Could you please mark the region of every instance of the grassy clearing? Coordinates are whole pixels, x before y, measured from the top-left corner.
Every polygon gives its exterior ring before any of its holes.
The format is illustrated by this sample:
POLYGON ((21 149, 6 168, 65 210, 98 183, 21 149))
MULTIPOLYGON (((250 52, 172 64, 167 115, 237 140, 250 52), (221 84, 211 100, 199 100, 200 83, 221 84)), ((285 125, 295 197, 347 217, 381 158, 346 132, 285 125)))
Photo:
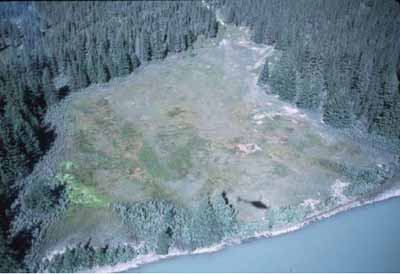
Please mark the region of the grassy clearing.
MULTIPOLYGON (((194 57, 166 59, 163 63, 151 64, 151 69, 145 69, 130 82, 125 82, 122 87, 118 83, 96 95, 80 98, 74 105, 74 116, 73 127, 76 133, 73 137, 74 149, 71 158, 81 168, 69 172, 75 179, 71 193, 79 193, 93 204, 101 204, 101 192, 115 201, 119 199, 130 202, 158 199, 182 200, 185 206, 191 206, 195 200, 215 191, 224 191, 256 199, 260 197, 282 205, 315 195, 315 191, 328 193, 330 183, 340 174, 332 167, 321 164, 318 159, 331 159, 339 162, 347 160, 357 151, 351 143, 346 145, 334 140, 328 145, 308 120, 301 115, 284 110, 288 106, 274 98, 254 91, 254 64, 265 58, 260 50, 247 48, 237 41, 243 42, 243 34, 239 31, 224 39, 228 40, 214 48, 197 50, 194 57), (263 150, 255 153, 243 153, 237 150, 238 144, 255 144, 263 150), (266 113, 265 118, 255 119, 255 114, 266 113), (323 179, 311 180, 312 175, 323 179)), ((243 204, 244 214, 250 219, 259 216, 257 209, 247 208, 243 204)))
MULTIPOLYGON (((64 220, 57 224, 52 241, 70 243, 90 238, 104 244, 115 244, 115 237, 123 238, 123 242, 132 242, 131 228, 127 228, 110 210, 108 204, 116 202, 133 203, 166 200, 186 209, 196 207, 210 194, 220 195, 225 192, 242 222, 264 222, 265 212, 247 203, 238 202, 238 196, 252 201, 259 200, 271 207, 276 223, 302 220, 305 214, 296 207, 311 197, 320 200, 322 207, 326 198, 332 197, 331 187, 338 178, 343 178, 351 184, 348 191, 352 195, 357 195, 370 191, 375 185, 375 175, 362 170, 341 169, 339 163, 352 163, 356 167, 375 162, 372 157, 347 140, 338 139, 326 132, 319 132, 307 118, 285 110, 288 105, 254 88, 254 65, 265 58, 264 54, 235 40, 244 41, 241 31, 237 31, 223 43, 211 45, 195 52, 195 56, 183 58, 176 56, 159 63, 149 65, 121 85, 116 82, 98 91, 77 94, 69 110, 70 128, 71 135, 67 135, 67 156, 74 164, 68 168, 61 168, 58 178, 67 185, 70 199, 73 205, 64 220), (238 144, 255 144, 263 150, 255 153, 244 153, 238 150, 238 144), (258 118, 254 115, 263 113, 266 117, 258 118)), ((210 236, 215 233, 214 226, 210 224, 210 236)))

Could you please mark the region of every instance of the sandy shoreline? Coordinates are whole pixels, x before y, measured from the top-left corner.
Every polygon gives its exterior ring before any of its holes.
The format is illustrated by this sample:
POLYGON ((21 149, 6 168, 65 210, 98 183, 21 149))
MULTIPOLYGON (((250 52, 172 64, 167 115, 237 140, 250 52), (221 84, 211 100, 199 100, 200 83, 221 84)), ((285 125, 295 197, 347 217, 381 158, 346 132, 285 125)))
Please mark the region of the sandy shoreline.
POLYGON ((261 238, 268 238, 286 234, 300 229, 310 224, 333 216, 339 213, 355 208, 377 202, 379 202, 393 198, 400 197, 400 189, 390 189, 376 195, 373 199, 365 200, 362 199, 354 200, 345 204, 338 206, 327 212, 317 213, 309 217, 302 222, 297 224, 284 227, 277 230, 257 233, 253 236, 241 239, 231 239, 226 242, 222 242, 209 247, 197 249, 191 252, 180 250, 175 250, 168 254, 164 255, 159 255, 152 253, 145 255, 141 255, 128 262, 123 263, 119 263, 113 266, 96 267, 88 271, 91 272, 98 272, 102 273, 107 272, 120 272, 139 267, 143 265, 165 259, 186 255, 210 253, 216 252, 226 247, 240 244, 245 241, 253 240, 261 238))

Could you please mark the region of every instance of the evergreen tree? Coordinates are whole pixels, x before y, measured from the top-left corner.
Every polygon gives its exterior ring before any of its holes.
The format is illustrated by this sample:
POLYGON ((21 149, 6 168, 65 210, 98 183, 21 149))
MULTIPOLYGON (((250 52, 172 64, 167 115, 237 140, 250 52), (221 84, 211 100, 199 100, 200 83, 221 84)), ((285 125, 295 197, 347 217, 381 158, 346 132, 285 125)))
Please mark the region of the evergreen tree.
POLYGON ((186 44, 188 49, 193 49, 193 44, 195 40, 195 39, 194 35, 192 31, 190 31, 186 34, 188 35, 185 35, 186 44))
POLYGON ((263 66, 260 74, 259 75, 258 81, 258 85, 265 85, 269 80, 269 72, 268 65, 269 67, 268 60, 266 60, 263 66))
POLYGON ((287 52, 283 52, 283 53, 277 64, 276 63, 270 75, 270 80, 272 92, 279 95, 281 99, 288 101, 293 101, 296 95, 296 90, 295 86, 296 74, 293 62, 291 58, 287 52))
POLYGON ((152 52, 149 34, 145 31, 142 31, 140 38, 137 43, 138 54, 140 60, 145 63, 151 60, 152 56, 152 52))
POLYGON ((102 56, 100 56, 98 65, 98 74, 99 72, 98 78, 99 82, 107 82, 111 79, 111 75, 106 63, 105 63, 104 59, 106 59, 102 56))
POLYGON ((151 53, 152 51, 153 59, 156 60, 160 60, 166 57, 166 47, 162 40, 161 33, 158 31, 156 31, 152 37, 151 48, 152 48, 151 53))
POLYGON ((120 59, 119 63, 120 69, 119 75, 122 76, 123 76, 127 75, 133 71, 132 64, 129 55, 123 51, 121 51, 119 60, 120 59))
POLYGON ((310 75, 298 73, 296 75, 296 92, 297 96, 296 101, 296 105, 301 108, 310 109, 314 109, 315 111, 319 107, 322 102, 322 94, 326 93, 324 81, 322 74, 318 71, 314 71, 310 75))
POLYGON ((264 35, 265 27, 263 22, 261 21, 256 23, 253 35, 253 38, 254 42, 259 43, 263 43, 264 41, 264 35))
POLYGON ((92 50, 89 54, 87 61, 87 72, 90 83, 94 83, 99 82, 99 73, 97 63, 98 63, 97 58, 97 54, 96 49, 92 49, 92 50))
POLYGON ((138 57, 137 57, 135 53, 134 52, 131 56, 132 71, 139 67, 140 66, 140 62, 138 57))
POLYGON ((41 80, 41 84, 43 91, 44 97, 47 105, 49 105, 53 104, 56 100, 55 91, 55 87, 48 67, 46 65, 43 69, 42 77, 41 80))
MULTIPOLYGON (((349 102, 344 94, 343 89, 342 91, 332 92, 333 91, 328 92, 326 104, 324 105, 323 110, 322 118, 324 122, 330 125, 340 128, 348 127, 351 122, 351 117, 349 105, 349 102)), ((334 86, 330 88, 336 88, 334 86)))
MULTIPOLYGON (((0 271, 4 273, 19 272, 18 262, 14 259, 15 254, 12 254, 9 241, 4 237, 5 232, 3 230, 1 226, 0 227, 0 271)), ((5 216, 0 216, 3 217, 5 216)))
POLYGON ((184 50, 184 45, 186 44, 184 44, 182 36, 178 34, 175 34, 175 39, 173 41, 173 48, 175 52, 182 52, 180 51, 184 50))

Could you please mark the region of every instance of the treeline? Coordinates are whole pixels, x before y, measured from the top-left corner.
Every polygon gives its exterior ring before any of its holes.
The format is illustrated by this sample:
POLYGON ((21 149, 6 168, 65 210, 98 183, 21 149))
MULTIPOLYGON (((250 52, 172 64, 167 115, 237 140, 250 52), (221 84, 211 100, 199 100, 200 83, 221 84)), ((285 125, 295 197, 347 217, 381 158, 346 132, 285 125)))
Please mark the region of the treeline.
MULTIPOLYGON (((70 92, 94 83, 108 82, 111 78, 129 74, 139 66, 150 61, 164 59, 170 52, 179 52, 189 49, 198 36, 215 37, 218 27, 214 12, 198 1, 136 1, 88 2, 12 2, 0 4, 0 171, 0 192, 2 221, 4 244, 0 241, 0 247, 5 246, 4 250, 15 250, 15 254, 10 258, 10 262, 21 261, 29 247, 36 240, 32 237, 40 230, 40 224, 34 225, 35 233, 31 232, 32 220, 24 227, 24 220, 12 220, 19 209, 10 207, 22 191, 31 188, 15 182, 31 172, 34 165, 47 150, 55 137, 54 131, 45 124, 44 117, 47 109, 70 92), (18 226, 21 232, 10 238, 9 228, 18 226)), ((2 264, 2 271, 6 272, 8 268, 7 264, 2 264)), ((10 270, 15 265, 10 263, 10 270)), ((23 201, 19 204, 30 204, 23 201)))
POLYGON ((113 266, 119 263, 123 263, 131 260, 141 253, 145 255, 145 250, 141 250, 128 245, 123 245, 111 247, 112 246, 107 245, 103 247, 93 247, 90 240, 84 244, 80 244, 73 248, 67 248, 63 254, 58 254, 54 256, 51 261, 47 259, 43 261, 38 269, 38 272, 70 273, 87 270, 90 270, 96 267, 109 266, 113 266))
POLYGON ((134 232, 138 242, 146 242, 147 248, 159 254, 166 254, 170 248, 176 248, 180 250, 193 250, 199 248, 206 247, 219 242, 228 236, 235 233, 237 226, 236 212, 233 207, 223 195, 215 195, 203 198, 195 209, 178 207, 174 203, 167 201, 149 201, 134 203, 117 203, 113 204, 112 208, 122 219, 125 224, 134 232))
POLYGON ((218 243, 237 234, 239 225, 234 208, 223 194, 215 194, 202 200, 196 208, 184 208, 168 201, 155 200, 131 203, 113 203, 112 209, 132 231, 137 243, 143 244, 131 246, 130 245, 95 247, 89 242, 67 249, 64 253, 55 255, 51 260, 46 259, 41 262, 37 269, 46 272, 75 272, 88 270, 97 266, 108 266, 134 259, 137 255, 144 255, 152 253, 163 255, 168 253, 170 249, 188 250, 192 251, 198 248, 207 247, 213 244, 218 243))
POLYGON ((400 139, 400 20, 400 5, 393 0, 354 0, 313 1, 301 0, 297 1, 285 0, 232 0, 234 1, 221 1, 226 22, 249 26, 253 31, 253 40, 258 43, 272 44, 282 53, 278 62, 267 60, 259 79, 259 84, 269 83, 273 93, 279 94, 282 99, 295 103, 300 108, 320 110, 323 122, 336 127, 348 127, 360 124, 369 132, 396 139, 400 139))

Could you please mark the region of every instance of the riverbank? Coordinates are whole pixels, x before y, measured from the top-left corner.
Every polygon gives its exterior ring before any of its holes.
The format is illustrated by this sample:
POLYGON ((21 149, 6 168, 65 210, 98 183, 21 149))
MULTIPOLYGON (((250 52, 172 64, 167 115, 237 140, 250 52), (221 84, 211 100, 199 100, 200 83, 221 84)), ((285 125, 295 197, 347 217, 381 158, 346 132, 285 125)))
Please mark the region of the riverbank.
POLYGON ((398 213, 400 209, 400 198, 394 198, 385 201, 372 204, 341 213, 332 218, 325 219, 292 233, 268 239, 260 239, 244 243, 240 245, 229 247, 217 253, 187 256, 160 261, 129 270, 127 272, 152 273, 162 272, 175 273, 193 271, 206 273, 211 272, 248 272, 252 273, 259 272, 297 272, 301 273, 326 272, 337 273, 384 272, 388 273, 400 271, 400 238, 398 234, 400 230, 400 222, 398 222, 398 213))
MULTIPOLYGON (((328 212, 317 214, 298 224, 290 226, 274 231, 270 231, 263 233, 258 233, 252 237, 241 239, 232 239, 227 242, 217 244, 209 247, 196 250, 192 252, 184 251, 174 251, 167 255, 148 254, 144 256, 140 256, 129 262, 118 264, 114 266, 101 267, 93 269, 91 271, 100 273, 109 272, 125 272, 123 271, 134 272, 138 268, 146 264, 153 263, 161 260, 170 259, 180 256, 184 256, 200 254, 213 253, 228 247, 241 244, 245 242, 251 242, 258 239, 275 237, 284 235, 301 229, 318 221, 320 221, 361 206, 369 205, 375 203, 391 199, 400 197, 400 188, 391 189, 377 195, 374 199, 368 200, 359 200, 351 202, 345 205, 340 206, 328 212)), ((400 183, 400 181, 398 181, 397 188, 400 183)))

